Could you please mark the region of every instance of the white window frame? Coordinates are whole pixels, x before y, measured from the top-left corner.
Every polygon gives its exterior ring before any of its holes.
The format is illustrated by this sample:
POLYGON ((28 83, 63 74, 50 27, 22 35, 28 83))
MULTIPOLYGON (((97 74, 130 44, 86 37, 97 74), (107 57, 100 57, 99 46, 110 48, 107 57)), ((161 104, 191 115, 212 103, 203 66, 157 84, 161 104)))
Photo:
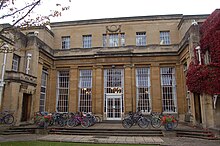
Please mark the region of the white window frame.
POLYGON ((160 41, 161 43, 159 44, 164 45, 162 44, 166 45, 170 45, 171 44, 170 37, 170 31, 160 31, 160 41))
POLYGON ((91 48, 92 46, 92 35, 83 35, 83 48, 91 48))
POLYGON ((14 71, 18 71, 19 69, 20 57, 18 55, 14 54, 13 53, 12 67, 13 72, 14 71))
POLYGON ((70 36, 62 36, 62 47, 61 45, 62 49, 70 49, 70 36))
POLYGON ((160 69, 161 81, 161 85, 162 103, 162 111, 165 113, 177 113, 177 104, 176 87, 175 69, 174 67, 161 67, 160 69))
POLYGON ((124 95, 123 97, 124 93, 124 70, 122 69, 117 69, 114 68, 110 69, 104 69, 104 112, 106 112, 106 106, 107 98, 106 100, 107 95, 120 95, 122 96, 121 101, 122 99, 122 112, 124 112, 124 95))
POLYGON ((147 42, 146 37, 146 32, 136 32, 136 46, 146 46, 147 42))
POLYGON ((47 85, 47 81, 48 73, 46 69, 44 69, 42 70, 41 81, 41 85, 40 98, 39 107, 39 111, 44 112, 45 111, 46 97, 47 85))
POLYGON ((57 90, 56 107, 56 112, 64 113, 68 112, 68 108, 69 104, 68 106, 69 92, 69 71, 65 70, 66 71, 62 70, 64 71, 58 71, 57 82, 57 90))
POLYGON ((121 46, 125 46, 125 33, 121 33, 120 36, 120 40, 121 46))
POLYGON ((92 70, 88 69, 82 69, 81 71, 80 69, 79 85, 79 94, 78 107, 78 111, 85 112, 92 112, 92 70))
POLYGON ((118 34, 109 34, 109 47, 118 47, 119 45, 119 38, 118 34))
POLYGON ((136 68, 136 104, 137 110, 142 112, 143 113, 150 113, 152 108, 151 101, 150 86, 151 88, 150 79, 150 68, 148 67, 143 67, 139 68, 136 68))

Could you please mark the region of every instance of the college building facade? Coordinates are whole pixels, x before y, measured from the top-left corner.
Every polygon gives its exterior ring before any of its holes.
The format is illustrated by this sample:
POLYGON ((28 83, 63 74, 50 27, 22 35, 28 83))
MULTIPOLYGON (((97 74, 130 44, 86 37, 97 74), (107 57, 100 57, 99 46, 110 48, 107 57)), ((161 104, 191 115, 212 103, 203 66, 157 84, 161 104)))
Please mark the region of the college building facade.
MULTIPOLYGON (((121 120, 125 114, 131 111, 140 111, 144 114, 149 114, 152 112, 160 112, 178 115, 180 120, 201 124, 205 127, 215 127, 217 123, 210 124, 206 116, 201 113, 203 106, 210 109, 214 113, 220 109, 213 109, 212 100, 210 104, 197 105, 193 102, 198 102, 193 93, 189 93, 186 86, 186 72, 191 60, 194 56, 193 50, 199 43, 199 24, 203 22, 209 15, 159 15, 157 16, 147 16, 103 19, 61 22, 51 23, 50 27, 41 26, 26 30, 22 30, 22 33, 16 33, 15 41, 16 51, 7 54, 6 68, 4 78, 4 88, 1 109, 13 111, 18 124, 22 122, 30 121, 33 116, 34 112, 40 111, 55 112, 76 112, 78 111, 91 112, 102 117, 103 120, 121 120), (198 112, 204 119, 200 121, 194 117, 198 112)), ((0 59, 3 60, 3 55, 2 53, 0 59)))

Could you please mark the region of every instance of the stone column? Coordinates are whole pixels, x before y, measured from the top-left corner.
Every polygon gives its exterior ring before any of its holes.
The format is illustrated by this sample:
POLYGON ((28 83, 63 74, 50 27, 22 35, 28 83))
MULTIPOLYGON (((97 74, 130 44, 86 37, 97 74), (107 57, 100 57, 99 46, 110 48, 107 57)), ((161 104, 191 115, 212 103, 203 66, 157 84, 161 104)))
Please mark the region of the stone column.
POLYGON ((49 70, 48 73, 49 74, 48 81, 49 82, 48 85, 47 94, 48 92, 47 97, 47 108, 49 112, 55 112, 56 110, 56 98, 57 94, 56 96, 57 80, 57 70, 54 68, 53 68, 49 70))
POLYGON ((92 95, 92 110, 93 110, 92 112, 97 115, 102 115, 103 113, 103 105, 104 99, 103 95, 104 95, 103 91, 104 87, 103 80, 103 67, 101 66, 96 66, 94 67, 93 68, 93 76, 92 81, 93 79, 92 95))
POLYGON ((162 101, 161 90, 160 75, 160 68, 158 63, 155 63, 151 65, 151 73, 150 71, 151 79, 151 91, 152 107, 152 111, 155 112, 162 112, 162 101))
POLYGON ((78 68, 76 67, 71 67, 70 70, 70 77, 69 92, 69 112, 77 112, 78 110, 78 68))
POLYGON ((132 90, 133 90, 132 85, 132 72, 131 65, 124 65, 124 112, 126 113, 130 111, 133 111, 133 103, 134 105, 133 101, 132 90))

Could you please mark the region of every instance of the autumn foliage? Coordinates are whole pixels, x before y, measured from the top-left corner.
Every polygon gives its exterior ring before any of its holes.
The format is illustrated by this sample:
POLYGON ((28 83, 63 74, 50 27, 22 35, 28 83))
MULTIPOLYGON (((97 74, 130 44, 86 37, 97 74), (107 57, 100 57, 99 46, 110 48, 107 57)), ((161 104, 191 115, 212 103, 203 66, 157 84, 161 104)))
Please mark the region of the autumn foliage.
POLYGON ((198 63, 197 57, 195 57, 195 60, 192 60, 187 73, 187 80, 186 84, 187 84, 189 90, 194 93, 200 93, 200 94, 204 93, 212 95, 215 94, 220 94, 220 9, 218 9, 213 12, 201 26, 200 29, 200 37, 201 35, 200 43, 201 49, 202 63, 200 66, 198 63), (210 63, 208 64, 204 64, 204 60, 205 52, 206 54, 208 50, 210 58, 210 63))

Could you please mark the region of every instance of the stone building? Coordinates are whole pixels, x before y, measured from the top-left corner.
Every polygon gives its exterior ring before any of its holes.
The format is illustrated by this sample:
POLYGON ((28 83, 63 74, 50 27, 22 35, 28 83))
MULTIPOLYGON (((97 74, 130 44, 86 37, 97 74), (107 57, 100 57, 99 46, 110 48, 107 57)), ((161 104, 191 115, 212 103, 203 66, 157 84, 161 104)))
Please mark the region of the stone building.
POLYGON ((18 123, 25 121, 30 121, 35 111, 62 112, 73 112, 80 111, 91 112, 101 116, 105 120, 121 120, 125 114, 131 111, 141 110, 145 115, 154 112, 162 112, 178 115, 181 121, 190 120, 186 113, 193 113, 196 107, 192 106, 192 102, 187 91, 185 76, 186 71, 193 54, 192 50, 199 41, 198 27, 196 24, 204 21, 208 15, 183 15, 165 15, 102 19, 62 22, 51 23, 51 27, 36 27, 30 30, 24 30, 16 35, 17 40, 16 44, 19 49, 12 54, 8 54, 5 75, 4 97, 2 101, 2 110, 10 110, 15 111, 15 115, 18 123))

